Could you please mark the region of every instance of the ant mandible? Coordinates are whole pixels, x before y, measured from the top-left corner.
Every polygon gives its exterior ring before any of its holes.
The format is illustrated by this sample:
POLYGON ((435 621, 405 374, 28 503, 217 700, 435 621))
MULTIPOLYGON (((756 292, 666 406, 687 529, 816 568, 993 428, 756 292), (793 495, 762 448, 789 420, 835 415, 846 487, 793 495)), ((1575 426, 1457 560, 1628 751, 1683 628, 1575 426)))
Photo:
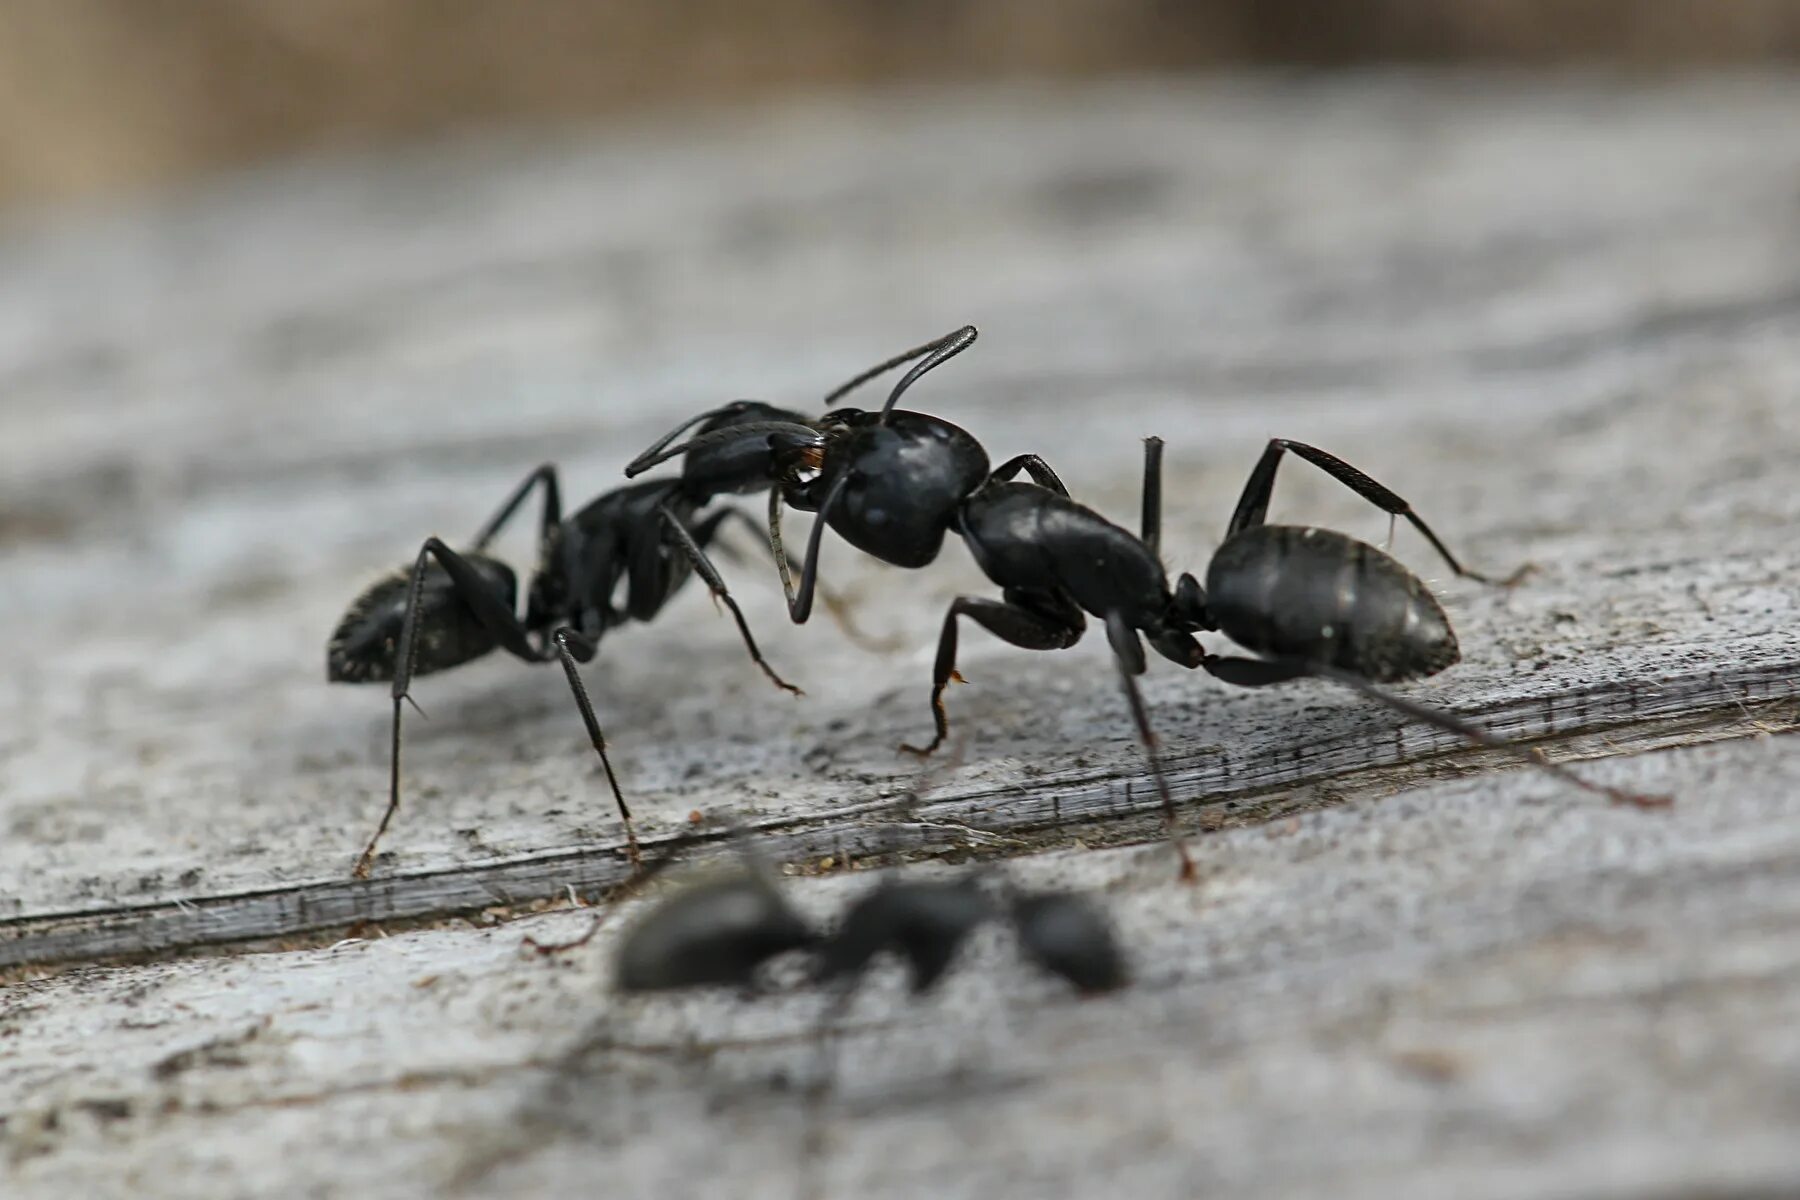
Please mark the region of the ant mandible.
MULTIPOLYGON (((546 463, 526 478, 462 552, 434 537, 425 540, 412 564, 373 584, 353 602, 328 641, 327 676, 333 682, 391 682, 390 784, 387 808, 353 869, 356 877, 367 877, 379 842, 399 807, 402 710, 414 676, 442 671, 500 649, 527 663, 560 661, 616 802, 634 869, 641 868, 641 855, 629 811, 606 751, 605 738, 577 666, 592 659, 602 636, 617 625, 653 620, 690 575, 697 572, 734 619, 751 658, 777 687, 799 695, 764 659, 742 613, 705 551, 727 519, 755 523, 742 511, 728 506, 701 518, 698 513, 716 497, 768 487, 768 453, 751 441, 718 445, 687 457, 680 477, 634 484, 607 492, 564 520, 556 468, 546 463), (511 568, 485 551, 535 488, 542 492, 538 564, 529 582, 525 615, 517 615, 518 580, 511 568), (622 582, 626 590, 622 607, 613 598, 622 582)), ((745 402, 709 417, 708 427, 797 417, 782 409, 745 402)))

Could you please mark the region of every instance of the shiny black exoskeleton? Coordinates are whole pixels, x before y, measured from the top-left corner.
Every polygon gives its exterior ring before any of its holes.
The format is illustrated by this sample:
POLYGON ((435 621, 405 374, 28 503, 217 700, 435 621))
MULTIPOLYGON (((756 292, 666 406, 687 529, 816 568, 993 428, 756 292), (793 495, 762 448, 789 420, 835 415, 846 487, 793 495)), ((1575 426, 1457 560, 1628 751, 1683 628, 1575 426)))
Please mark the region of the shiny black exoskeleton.
POLYGON ((937 558, 947 534, 960 531, 964 501, 990 481, 1014 478, 1022 471, 1046 486, 1062 488, 1053 471, 1036 455, 1020 455, 992 471, 987 453, 970 433, 936 416, 895 408, 898 401, 917 380, 975 342, 978 332, 971 325, 873 367, 830 393, 826 405, 889 370, 920 359, 895 386, 880 411, 837 408, 816 421, 746 419, 702 431, 678 445, 675 440, 699 422, 715 422, 738 411, 735 405, 711 411, 679 426, 627 465, 626 474, 631 477, 671 457, 724 451, 753 456, 766 455, 775 489, 770 496, 769 531, 794 621, 804 623, 812 610, 824 530, 831 528, 852 545, 890 564, 910 568, 925 567, 937 558), (817 514, 796 590, 779 535, 782 505, 817 514))
MULTIPOLYGON (((1080 640, 1089 613, 1103 622, 1173 835, 1175 814, 1136 677, 1146 670, 1143 639, 1166 658, 1240 686, 1261 686, 1309 676, 1331 679, 1406 713, 1488 746, 1508 745, 1450 716, 1387 693, 1373 684, 1419 678, 1440 672, 1460 658, 1455 636, 1440 605, 1416 575, 1377 548, 1329 530, 1264 523, 1278 464, 1289 451, 1313 463, 1366 499, 1418 529, 1458 575, 1497 583, 1463 567, 1401 497, 1337 457, 1285 438, 1272 440, 1245 487, 1225 539, 1208 566, 1206 586, 1184 573, 1172 587, 1159 556, 1162 440, 1147 438, 1140 535, 1135 535, 1072 500, 1058 487, 991 479, 962 503, 958 517, 963 538, 986 575, 1003 589, 1001 600, 959 596, 946 615, 935 664, 932 698, 936 736, 917 753, 929 753, 943 742, 948 726, 942 692, 955 676, 958 619, 966 616, 1004 640, 1027 649, 1061 649, 1080 640), (1217 630, 1262 657, 1227 657, 1207 653, 1194 634, 1217 630)), ((1528 754, 1532 761, 1583 786, 1635 804, 1662 802, 1589 784, 1528 754)), ((1177 837, 1184 877, 1192 878, 1193 866, 1177 837)))
MULTIPOLYGON (((331 637, 327 652, 327 679, 340 682, 390 682, 393 703, 389 803, 354 872, 366 876, 377 844, 399 806, 401 711, 414 676, 442 671, 499 649, 529 663, 560 660, 616 801, 634 866, 640 857, 630 815, 606 753, 604 737, 576 665, 592 660, 601 637, 620 624, 653 620, 692 573, 697 571, 734 618, 751 657, 777 686, 798 693, 766 664, 734 599, 705 552, 726 520, 750 518, 732 507, 701 514, 716 496, 765 490, 774 471, 767 446, 735 439, 691 454, 679 478, 640 482, 604 494, 564 520, 556 469, 546 464, 527 477, 463 551, 427 538, 412 564, 368 588, 350 607, 331 637), (542 491, 538 565, 529 582, 524 614, 518 615, 518 578, 508 566, 484 551, 536 488, 542 491)), ((708 419, 708 430, 743 421, 770 421, 797 416, 769 406, 748 403, 708 419)))

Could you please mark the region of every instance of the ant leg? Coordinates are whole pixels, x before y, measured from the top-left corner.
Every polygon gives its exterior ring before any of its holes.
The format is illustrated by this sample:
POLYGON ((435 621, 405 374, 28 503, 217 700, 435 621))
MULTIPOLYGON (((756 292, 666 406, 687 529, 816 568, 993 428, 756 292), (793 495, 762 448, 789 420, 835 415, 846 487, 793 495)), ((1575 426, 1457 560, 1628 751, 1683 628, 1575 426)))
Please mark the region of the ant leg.
POLYGON ((534 487, 541 484, 544 495, 539 527, 539 540, 541 546, 549 530, 560 524, 560 493, 556 466, 546 463, 537 468, 521 483, 474 537, 470 549, 475 552, 483 551, 501 529, 512 517, 534 487))
MULTIPOLYGON (((809 542, 807 563, 812 564, 811 584, 803 571, 804 600, 797 594, 781 530, 784 499, 780 488, 770 490, 767 529, 768 548, 775 563, 791 616, 798 623, 803 623, 810 615, 812 594, 815 590, 830 614, 852 641, 877 653, 891 653, 900 647, 894 639, 875 639, 862 632, 851 617, 849 604, 817 580, 816 565, 823 525, 820 519, 809 542)), ((838 489, 834 487, 832 495, 827 496, 825 504, 830 506, 838 489)), ((821 519, 825 509, 823 505, 819 511, 821 519)), ((744 519, 755 527, 746 514, 744 519)))
POLYGON ((378 824, 353 868, 352 878, 364 879, 369 875, 378 843, 388 827, 399 806, 400 796, 401 736, 403 698, 394 698, 393 703, 390 748, 390 783, 388 804, 378 824))
POLYGON ((1142 644, 1137 633, 1119 612, 1112 612, 1106 616, 1106 629, 1128 703, 1163 806, 1166 831, 1180 861, 1179 879, 1191 883, 1196 877, 1195 865, 1179 832, 1175 805, 1165 776, 1158 751, 1158 741, 1149 721, 1147 709, 1136 680, 1147 668, 1142 644))
POLYGON ((407 597, 399 636, 391 694, 393 705, 390 753, 390 785, 388 806, 353 869, 353 878, 367 878, 378 843, 399 807, 402 718, 402 704, 410 701, 410 685, 415 668, 420 632, 418 614, 430 560, 435 559, 450 578, 455 593, 502 649, 527 662, 543 661, 544 654, 532 644, 526 629, 492 584, 462 556, 434 536, 423 543, 409 576, 407 597))
POLYGON ((1069 492, 1056 472, 1037 454, 1023 454, 1009 460, 989 474, 989 482, 1002 482, 1012 479, 1022 470, 1028 474, 1033 482, 1065 498, 1069 497, 1069 492))
POLYGON ((685 834, 676 836, 666 843, 664 854, 647 864, 640 864, 634 875, 611 890, 592 907, 598 909, 587 930, 573 939, 552 943, 543 942, 528 934, 522 938, 521 945, 545 957, 566 953, 589 944, 622 902, 634 897, 644 888, 677 862, 680 851, 703 839, 706 835, 685 834))
POLYGON ((1141 504, 1141 538, 1153 555, 1159 555, 1162 494, 1162 461, 1164 442, 1160 437, 1152 436, 1144 439, 1145 455, 1141 504))
POLYGON ((932 742, 922 748, 906 744, 900 750, 925 757, 935 751, 948 736, 948 720, 942 694, 952 678, 961 679, 955 667, 958 638, 957 618, 967 616, 1008 643, 1030 650, 1051 650, 1067 648, 1078 641, 1085 629, 1085 617, 1072 603, 1037 594, 1026 594, 1007 588, 1003 601, 963 596, 955 599, 947 612, 938 646, 931 700, 936 732, 932 742))
POLYGON ((627 852, 634 871, 642 870, 643 863, 630 812, 619 785, 607 752, 605 738, 577 665, 577 658, 584 662, 592 659, 597 649, 595 642, 572 628, 564 626, 554 631, 550 639, 570 685, 592 745, 598 755, 616 804, 628 842, 627 852))
POLYGON ((823 538, 831 511, 846 489, 851 475, 846 471, 834 482, 816 511, 814 524, 810 534, 797 592, 786 588, 790 580, 788 565, 780 538, 777 512, 780 502, 779 493, 772 494, 770 540, 788 597, 790 616, 794 623, 803 624, 809 619, 817 584, 818 567, 823 538))
POLYGON ((1565 767, 1547 759, 1538 751, 1501 739, 1444 711, 1396 695, 1355 674, 1333 667, 1291 659, 1265 660, 1208 656, 1202 664, 1208 672, 1228 683, 1249 687, 1264 686, 1304 677, 1314 677, 1335 682, 1403 714, 1445 730, 1486 748, 1501 750, 1580 789, 1607 797, 1613 802, 1643 808, 1662 808, 1673 803, 1669 796, 1636 793, 1590 782, 1565 767))
POLYGON ((770 552, 775 564, 791 614, 796 599, 790 564, 781 533, 781 520, 785 502, 778 486, 770 491, 768 510, 767 535, 770 552))
MULTIPOLYGON (((729 507, 710 517, 694 530, 695 539, 703 547, 710 547, 718 528, 727 520, 737 520, 752 534, 757 544, 769 553, 784 581, 784 592, 792 598, 791 575, 784 556, 779 553, 779 509, 782 501, 778 491, 771 491, 777 512, 772 534, 760 527, 749 513, 734 507, 729 507)), ((827 613, 848 639, 860 647, 873 653, 890 654, 900 649, 901 643, 895 638, 877 638, 864 631, 855 621, 852 602, 820 582, 816 592, 827 613)), ((727 543, 720 543, 720 550, 736 560, 740 554, 727 543)))
MULTIPOLYGON (((752 659, 776 686, 795 695, 804 695, 803 691, 781 678, 765 660, 738 605, 729 592, 721 576, 704 551, 702 542, 695 537, 675 513, 664 504, 658 504, 657 509, 671 538, 687 558, 715 597, 729 609, 752 659)), ((704 539, 710 541, 725 514, 719 514, 702 526, 704 539)))
POLYGON ((777 434, 795 437, 808 444, 816 442, 820 436, 817 430, 795 421, 775 419, 735 423, 695 435, 687 440, 674 445, 667 444, 696 423, 730 412, 733 405, 700 414, 686 422, 627 464, 624 473, 627 478, 634 478, 653 466, 692 451, 777 434))
POLYGON ((1363 498, 1395 517, 1404 517, 1426 538, 1455 574, 1485 583, 1507 586, 1515 585, 1531 568, 1529 564, 1520 568, 1504 579, 1497 579, 1465 568, 1403 498, 1350 464, 1323 450, 1288 439, 1274 438, 1270 442, 1247 482, 1227 531, 1227 537, 1264 523, 1279 463, 1285 452, 1289 451, 1313 464, 1363 498))

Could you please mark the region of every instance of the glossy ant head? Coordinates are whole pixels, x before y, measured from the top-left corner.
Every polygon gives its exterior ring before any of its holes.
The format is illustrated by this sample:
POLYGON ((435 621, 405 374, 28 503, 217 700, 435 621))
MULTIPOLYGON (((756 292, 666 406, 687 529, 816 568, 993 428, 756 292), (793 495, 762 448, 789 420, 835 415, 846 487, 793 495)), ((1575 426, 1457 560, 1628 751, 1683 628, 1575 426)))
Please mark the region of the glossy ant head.
POLYGON ((957 527, 958 506, 988 477, 989 459, 980 444, 961 428, 938 418, 904 410, 879 413, 846 409, 824 426, 823 445, 793 450, 792 462, 816 467, 818 474, 806 482, 784 486, 784 500, 801 511, 823 511, 829 526, 853 546, 885 562, 908 568, 924 567, 937 557, 946 535, 957 527))
POLYGON ((802 511, 824 512, 829 525, 857 547, 895 565, 922 566, 935 559, 945 534, 956 527, 955 507, 987 477, 987 454, 972 436, 949 422, 894 407, 916 380, 973 343, 978 332, 969 326, 869 369, 829 394, 827 405, 894 367, 919 359, 893 389, 879 411, 838 407, 816 422, 759 402, 739 401, 691 418, 671 431, 628 464, 625 474, 631 478, 670 458, 685 454, 684 475, 717 490, 753 491, 777 483, 787 504, 802 511), (684 442, 676 440, 698 427, 684 442))

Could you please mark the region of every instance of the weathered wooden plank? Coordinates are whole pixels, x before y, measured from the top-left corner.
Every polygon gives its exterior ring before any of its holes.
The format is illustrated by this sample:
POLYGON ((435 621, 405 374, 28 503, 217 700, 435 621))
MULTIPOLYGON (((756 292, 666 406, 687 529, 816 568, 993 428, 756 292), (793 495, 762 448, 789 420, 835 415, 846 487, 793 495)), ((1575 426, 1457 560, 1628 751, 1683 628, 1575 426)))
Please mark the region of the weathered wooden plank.
MULTIPOLYGON (((823 1195, 1082 1196, 1102 1181, 1136 1196, 1785 1194, 1800 1175, 1796 981, 1800 979, 1800 742, 1788 735, 1596 764, 1612 783, 1656 778, 1688 801, 1658 815, 1556 800, 1517 777, 1449 781, 1207 838, 1208 879, 1194 891, 1169 885, 1165 856, 1145 848, 1048 853, 1008 864, 1021 883, 1101 888, 1133 958, 1135 985, 1104 1001, 1078 1002, 1022 969, 1004 938, 979 939, 935 999, 917 1003, 885 972, 852 1010, 840 1039, 838 1088, 822 1113, 825 1154, 811 1169, 823 1195)), ((800 1194, 820 997, 809 989, 626 1002, 607 991, 616 918, 588 950, 551 962, 521 949, 521 937, 566 938, 585 929, 587 913, 557 913, 495 927, 424 930, 319 949, 68 971, 0 994, 0 1153, 12 1195, 181 1194, 549 1195, 605 1183, 619 1195, 698 1194, 725 1179, 744 1197, 800 1194)), ((791 880, 798 902, 831 912, 868 877, 791 880)))
MULTIPOLYGON (((131 956, 530 903, 576 890, 587 896, 624 882, 631 876, 621 839, 602 846, 556 851, 364 881, 345 878, 246 893, 10 919, 0 925, 0 967, 131 956)), ((1155 838, 1161 831, 1161 809, 1141 772, 1097 776, 1064 770, 930 797, 899 828, 892 822, 894 797, 842 805, 812 816, 785 816, 749 826, 770 855, 787 862, 976 850, 1017 853, 1078 838, 1087 842, 1155 838)), ((1736 670, 1642 682, 1629 679, 1479 710, 1482 723, 1524 741, 1575 746, 1580 754, 1619 753, 1746 735, 1791 724, 1800 712, 1800 689, 1792 660, 1782 655, 1770 663, 1739 662, 1736 670)), ((1476 751, 1416 723, 1384 735, 1359 722, 1352 734, 1288 745, 1265 741, 1250 753, 1181 754, 1168 767, 1175 793, 1220 810, 1209 822, 1256 817, 1402 788, 1443 774, 1510 765, 1497 752, 1476 751)), ((647 847, 652 854, 704 851, 688 837, 647 847)), ((1550 784, 1540 787, 1575 803, 1582 794, 1550 784)))
MULTIPOLYGON (((1098 124, 1084 101, 1040 122, 1030 105, 994 100, 947 133, 933 114, 858 118, 878 152, 829 171, 831 139, 779 138, 775 165, 745 157, 738 128, 521 158, 478 149, 367 173, 286 172, 153 215, 9 242, 6 379, 6 652, 0 766, 10 835, 0 847, 0 957, 13 962, 112 954, 406 917, 616 877, 616 834, 555 677, 496 662, 426 683, 409 744, 410 795, 381 881, 360 888, 341 875, 379 800, 384 707, 378 696, 318 684, 319 641, 347 597, 423 532, 470 525, 534 461, 559 456, 575 493, 608 486, 616 463, 679 414, 739 390, 804 397, 896 344, 972 315, 989 333, 922 402, 966 418, 997 453, 1039 448, 1108 512, 1133 511, 1137 436, 1158 431, 1170 440, 1169 561, 1198 567, 1264 434, 1279 432, 1329 444, 1403 488, 1467 555, 1544 569, 1516 592, 1449 589, 1468 661, 1413 693, 1575 753, 1742 729, 1746 706, 1793 697, 1793 468, 1795 260, 1771 252, 1792 220, 1782 173, 1800 160, 1779 87, 1560 92, 1558 100, 1634 130, 1625 144, 1545 123, 1539 100, 1478 89, 1417 128, 1387 123, 1409 92, 1374 83, 1337 94, 1367 153, 1345 158, 1332 131, 1295 127, 1300 92, 1110 93, 1098 124), (954 304, 914 300, 873 318, 845 307, 878 268, 902 292, 929 275, 954 304), (979 147, 953 185, 939 183, 935 150, 979 147), (926 226, 898 221, 893 195, 935 196, 926 226), (194 225, 228 231, 195 255, 164 251, 194 225), (321 268, 296 280, 256 248, 275 244, 321 268), (763 291, 770 269, 786 281, 780 301, 741 307, 719 297, 763 291), (1552 163, 1583 188, 1540 188, 1525 162, 1552 163), (1273 163, 1244 121, 1282 129, 1287 153, 1273 163), (1754 154, 1711 136, 1726 127, 1767 133, 1754 154), (1073 237, 1088 249, 1077 268, 1050 249, 1073 237), (482 205, 432 209, 447 194, 481 194, 482 205), (1736 181, 1729 215, 1716 208, 1720 177, 1736 181), (1369 164, 1410 161, 1403 184, 1369 164)), ((928 649, 949 596, 985 587, 955 548, 929 573, 883 572, 834 546, 827 567, 905 655, 871 660, 829 628, 789 629, 761 572, 739 569, 753 620, 812 697, 771 704, 698 597, 608 643, 599 673, 603 711, 649 834, 669 838, 692 810, 793 832, 796 854, 858 843, 862 806, 910 779, 888 748, 919 730, 928 649)), ((1016 835, 1071 821, 1102 837, 1149 835, 1140 763, 1097 646, 1038 658, 971 636, 954 713, 971 739, 964 767, 939 781, 933 818, 1016 835)), ((1311 685, 1251 696, 1163 672, 1149 683, 1180 790, 1200 804, 1344 793, 1486 762, 1311 685)), ((1380 537, 1380 518, 1290 466, 1277 510, 1380 537)))
MULTIPOLYGON (((1089 1194, 1596 1195, 1792 1189, 1795 1183, 1796 777, 1800 488, 1800 261, 1793 230, 1800 94, 1782 79, 1643 85, 1370 78, 1336 83, 995 92, 760 115, 554 145, 484 145, 280 170, 139 211, 0 240, 0 959, 14 981, 0 995, 0 1159, 17 1194, 437 1193, 459 1179, 478 1195, 592 1188, 677 1195, 724 1177, 743 1195, 792 1194, 805 1105, 777 1083, 809 1077, 814 997, 622 1005, 604 997, 606 943, 560 966, 519 956, 516 929, 422 929, 341 947, 230 955, 214 948, 533 902, 619 879, 618 832, 557 675, 497 661, 424 682, 408 738, 408 800, 375 880, 345 878, 384 789, 385 697, 320 682, 323 636, 351 594, 433 532, 465 532, 537 461, 560 460, 571 500, 612 485, 629 454, 693 408, 747 392, 797 404, 886 352, 972 319, 983 341, 916 396, 1006 454, 1037 449, 1104 512, 1134 514, 1141 435, 1169 440, 1165 556, 1178 569, 1202 565, 1267 435, 1325 444, 1399 488, 1471 562, 1541 569, 1516 590, 1443 584, 1466 661, 1408 690, 1623 785, 1676 795, 1672 812, 1621 811, 1317 684, 1243 692, 1159 664, 1145 684, 1204 876, 1179 890, 1164 848, 1064 852, 1067 843, 1155 841, 1158 821, 1101 639, 1036 656, 968 636, 951 715, 968 741, 902 829, 885 818, 916 772, 892 747, 923 732, 931 644, 952 596, 987 589, 957 546, 925 572, 882 571, 834 544, 826 569, 897 652, 872 656, 825 623, 793 630, 761 569, 731 571, 770 657, 810 690, 802 702, 772 695, 700 595, 609 641, 590 673, 621 771, 652 842, 736 822, 789 862, 906 851, 1014 855, 1021 878, 1104 888, 1139 962, 1139 984, 1117 1000, 1074 1006, 984 942, 940 1003, 914 1008, 884 982, 855 1011, 821 1182, 825 1194, 1089 1194)), ((1287 468, 1275 512, 1382 540, 1387 523, 1306 470, 1287 468)), ((820 879, 797 895, 825 912, 857 881, 820 879)), ((1396 550, 1429 577, 1444 573, 1403 530, 1396 550)))

